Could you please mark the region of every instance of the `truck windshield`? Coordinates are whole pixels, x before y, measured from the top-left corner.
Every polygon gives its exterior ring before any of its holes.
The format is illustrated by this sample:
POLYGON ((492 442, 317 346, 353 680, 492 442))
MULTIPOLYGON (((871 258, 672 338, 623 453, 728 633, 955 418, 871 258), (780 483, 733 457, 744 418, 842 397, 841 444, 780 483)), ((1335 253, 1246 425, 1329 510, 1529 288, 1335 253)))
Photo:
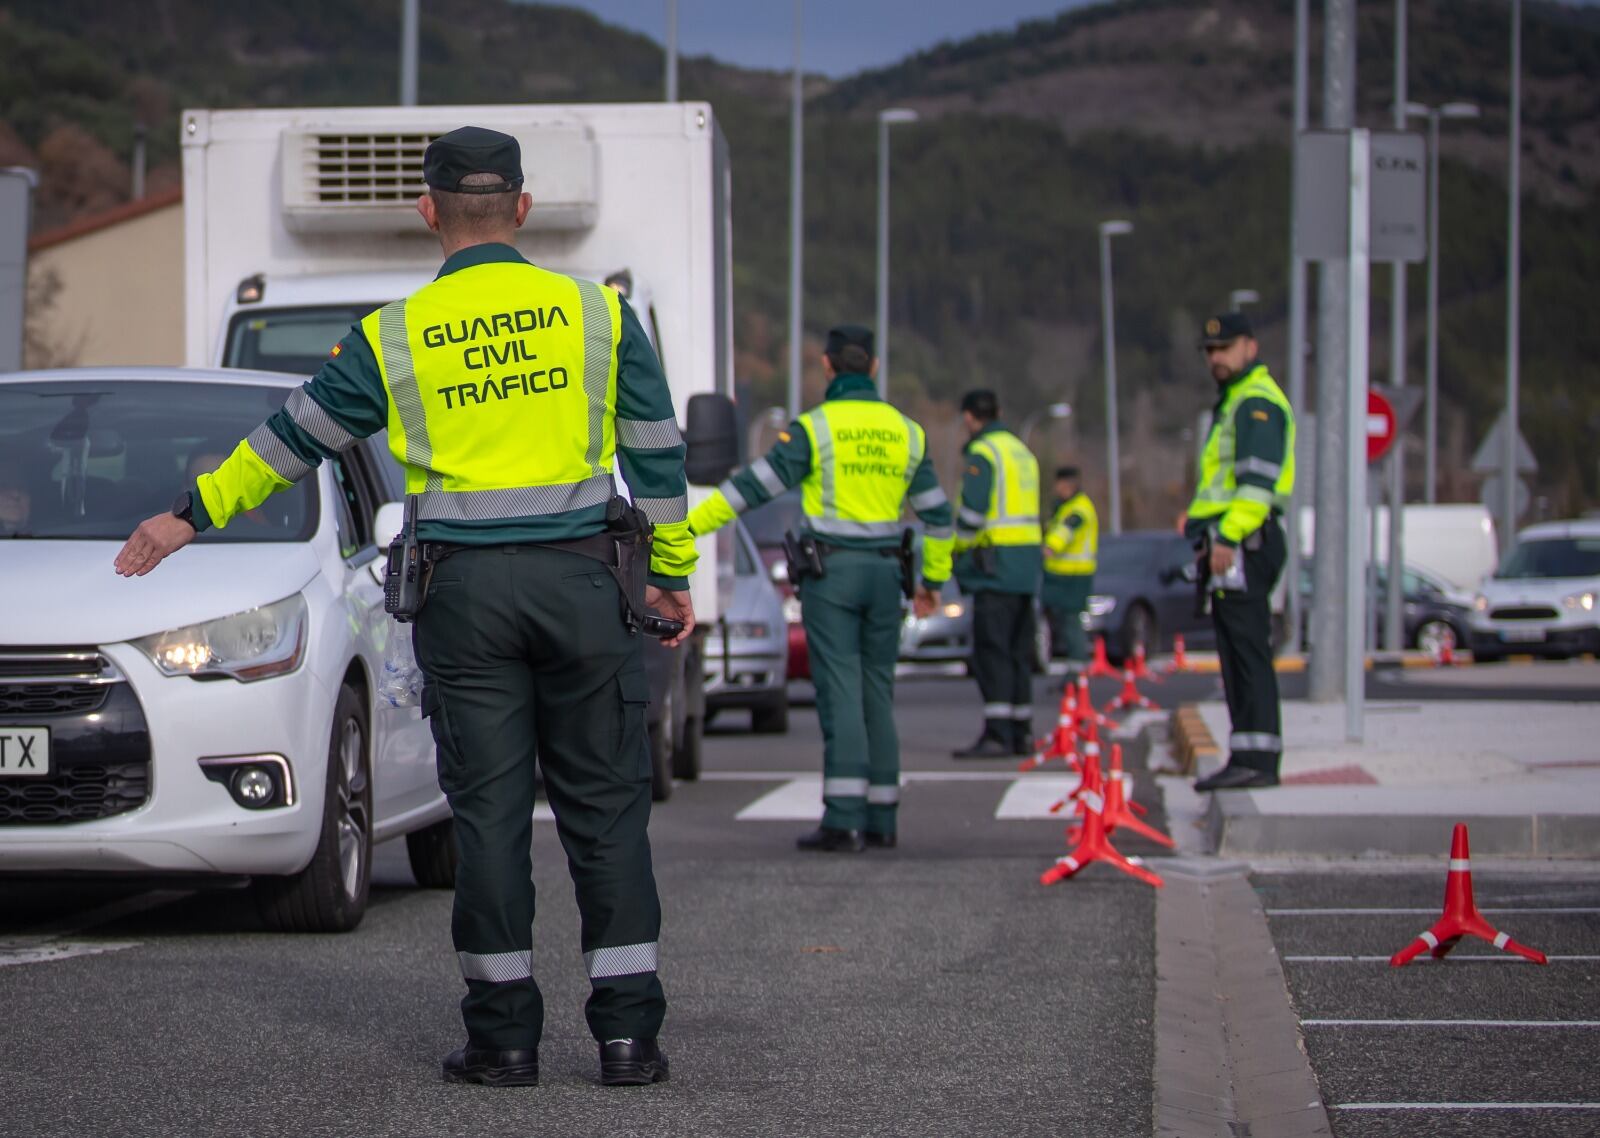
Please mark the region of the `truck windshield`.
POLYGON ((273 309, 257 309, 236 313, 230 323, 223 363, 226 367, 277 371, 309 375, 316 372, 329 357, 332 348, 348 334, 352 326, 386 301, 273 309))
POLYGON ((1562 538, 1531 540, 1518 543, 1495 576, 1502 579, 1557 578, 1600 576, 1600 537, 1590 538, 1562 538))
MULTIPOLYGON (((267 386, 113 380, 0 384, 0 539, 125 540, 142 520, 170 506, 175 496, 199 474, 214 471, 244 437, 284 403, 290 389, 267 386)), ((313 476, 277 494, 259 508, 234 518, 224 531, 213 528, 197 536, 200 543, 285 542, 307 540, 315 530, 318 518, 313 476)))

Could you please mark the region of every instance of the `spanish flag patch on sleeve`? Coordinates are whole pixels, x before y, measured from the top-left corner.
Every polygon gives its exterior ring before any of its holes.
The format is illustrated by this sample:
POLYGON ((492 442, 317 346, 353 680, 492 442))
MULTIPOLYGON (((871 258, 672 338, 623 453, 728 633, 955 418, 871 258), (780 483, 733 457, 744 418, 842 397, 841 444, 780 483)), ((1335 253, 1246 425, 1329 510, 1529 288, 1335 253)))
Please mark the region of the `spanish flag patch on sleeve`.
POLYGON ((342 343, 336 343, 331 350, 329 354, 329 358, 336 358, 342 354, 342 343))

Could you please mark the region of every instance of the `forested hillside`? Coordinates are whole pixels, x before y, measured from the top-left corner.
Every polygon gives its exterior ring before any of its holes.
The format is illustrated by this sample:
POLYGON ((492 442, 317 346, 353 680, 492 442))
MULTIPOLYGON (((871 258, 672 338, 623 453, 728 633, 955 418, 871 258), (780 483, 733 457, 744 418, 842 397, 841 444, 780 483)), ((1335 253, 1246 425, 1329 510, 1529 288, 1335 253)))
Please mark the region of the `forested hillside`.
MULTIPOLYGON (((1094 471, 1103 466, 1097 221, 1126 216, 1137 230, 1116 244, 1118 366, 1123 404, 1126 517, 1130 524, 1165 524, 1182 495, 1194 418, 1209 400, 1193 344, 1199 321, 1237 288, 1255 288, 1267 354, 1281 365, 1287 246, 1289 6, 1269 0, 1130 0, 927 51, 894 67, 835 82, 808 83, 806 202, 806 357, 810 369, 828 324, 873 317, 877 109, 915 106, 924 120, 894 131, 893 389, 930 426, 937 446, 955 447, 953 400, 974 383, 997 387, 1014 421, 1054 400, 1070 400, 1076 412, 1066 429, 1033 437, 1048 459, 1072 452, 1094 471)), ((367 104, 394 98, 398 4, 296 0, 247 7, 196 0, 11 0, 0 13, 0 163, 36 165, 43 173, 36 223, 44 228, 126 200, 135 123, 149 124, 153 189, 176 181, 177 112, 185 105, 367 104)), ((1600 323, 1590 318, 1600 281, 1600 84, 1600 34, 1593 11, 1530 3, 1527 7, 1522 346, 1524 428, 1542 461, 1539 490, 1556 514, 1600 503, 1600 471, 1588 441, 1600 431, 1600 323)), ((1498 407, 1504 370, 1506 8, 1501 0, 1412 0, 1412 100, 1481 102, 1485 118, 1447 128, 1443 188, 1441 385, 1446 456, 1462 467, 1498 407)), ((421 95, 429 103, 626 100, 660 97, 660 47, 571 9, 493 0, 423 0, 421 95)), ((755 409, 781 400, 786 380, 788 79, 691 58, 682 65, 682 96, 714 102, 734 153, 738 369, 755 409)), ((1361 4, 1362 125, 1387 126, 1392 4, 1361 4)), ((1387 270, 1374 274, 1374 378, 1387 368, 1387 270)), ((1411 380, 1422 380, 1424 273, 1412 271, 1411 380)), ((1475 497, 1476 481, 1458 473, 1440 484, 1450 496, 1475 497)))

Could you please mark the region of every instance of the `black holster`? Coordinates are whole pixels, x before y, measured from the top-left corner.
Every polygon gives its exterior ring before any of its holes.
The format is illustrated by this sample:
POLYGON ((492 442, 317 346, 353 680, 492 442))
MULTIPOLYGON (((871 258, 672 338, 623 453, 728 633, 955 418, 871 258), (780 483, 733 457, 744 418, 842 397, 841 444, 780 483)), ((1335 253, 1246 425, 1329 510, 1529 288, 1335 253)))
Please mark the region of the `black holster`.
POLYGON ((822 552, 813 536, 809 534, 796 534, 792 531, 785 531, 783 547, 790 584, 797 586, 807 578, 823 578, 826 572, 822 552))
POLYGON ((896 553, 901 572, 902 591, 907 601, 915 598, 914 560, 913 555, 915 536, 914 530, 908 527, 902 531, 901 541, 896 553))
POLYGON ((653 538, 653 524, 631 502, 614 495, 607 504, 606 529, 602 533, 570 541, 541 543, 547 547, 576 553, 598 561, 606 567, 618 584, 621 601, 621 617, 630 635, 638 632, 646 613, 645 596, 648 573, 649 545, 653 538))

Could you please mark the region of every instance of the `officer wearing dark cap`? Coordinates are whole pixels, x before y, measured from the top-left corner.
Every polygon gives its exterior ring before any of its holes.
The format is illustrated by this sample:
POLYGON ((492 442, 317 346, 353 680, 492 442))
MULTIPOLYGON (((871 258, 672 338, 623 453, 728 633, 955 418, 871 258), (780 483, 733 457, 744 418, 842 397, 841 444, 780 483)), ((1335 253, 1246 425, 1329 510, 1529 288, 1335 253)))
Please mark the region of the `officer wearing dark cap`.
POLYGON ((800 850, 849 853, 896 846, 899 793, 899 747, 893 712, 893 686, 902 617, 902 590, 911 595, 909 555, 902 563, 903 509, 907 503, 923 522, 921 586, 915 590, 914 609, 919 616, 930 615, 949 572, 953 512, 932 467, 923 427, 881 399, 873 379, 877 369, 872 331, 856 325, 831 329, 822 361, 828 384, 825 401, 791 423, 768 454, 732 476, 690 513, 690 528, 698 535, 708 533, 797 484, 802 487, 803 530, 794 540, 802 554, 792 562, 791 581, 798 588, 824 740, 823 816, 819 828, 797 839, 800 850))
POLYGON ((1270 597, 1286 560, 1286 540, 1280 519, 1295 485, 1295 423, 1292 407, 1258 356, 1258 345, 1247 317, 1233 311, 1207 319, 1201 345, 1218 392, 1210 430, 1200 457, 1198 485, 1182 526, 1197 547, 1200 581, 1208 594, 1231 721, 1228 764, 1195 784, 1200 791, 1263 788, 1277 785, 1282 748, 1279 696, 1272 654, 1270 597))
MULTIPOLYGON (((591 993, 586 1010, 605 1085, 665 1081, 668 1061, 656 1042, 666 1005, 656 969, 660 913, 649 848, 650 771, 643 719, 648 690, 632 609, 608 567, 618 559, 614 522, 631 516, 613 484, 619 461, 635 506, 653 526, 645 601, 685 625, 675 644, 694 628, 687 583, 696 555, 687 523, 684 448, 660 362, 630 306, 608 287, 535 267, 512 246, 530 207, 514 137, 465 126, 435 139, 425 151, 419 213, 446 255, 436 280, 357 323, 315 376, 166 513, 143 522, 116 559, 117 572, 141 576, 210 525, 222 526, 385 426, 416 507, 417 537, 434 551, 434 565, 415 627, 415 650, 427 678, 421 701, 437 743, 439 779, 453 810, 457 864, 452 932, 467 991, 461 1005, 468 1042, 443 1060, 446 1079, 498 1086, 535 1085, 544 1006, 532 973, 531 819, 537 758, 575 885, 591 993)), ((320 927, 351 927, 358 911, 342 884, 302 875, 283 884, 284 901, 314 913, 320 927)))

